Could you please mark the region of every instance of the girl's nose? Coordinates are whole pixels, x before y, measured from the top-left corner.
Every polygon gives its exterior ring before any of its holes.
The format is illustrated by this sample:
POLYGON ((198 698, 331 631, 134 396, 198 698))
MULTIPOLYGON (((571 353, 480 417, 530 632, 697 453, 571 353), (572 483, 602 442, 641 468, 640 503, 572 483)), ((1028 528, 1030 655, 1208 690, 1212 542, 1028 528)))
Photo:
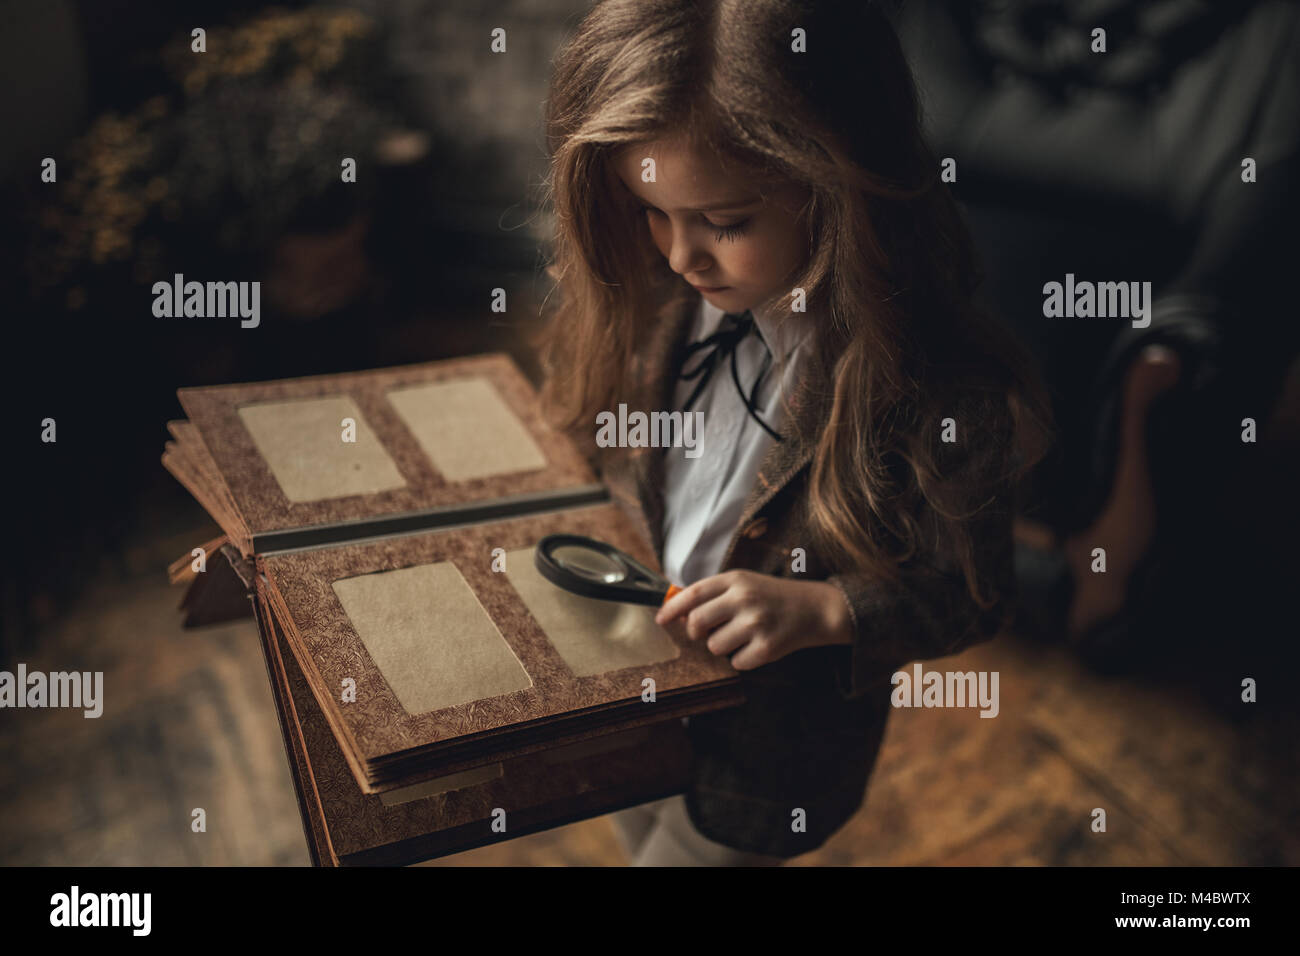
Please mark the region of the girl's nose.
POLYGON ((670 239, 671 245, 668 257, 670 268, 675 272, 682 275, 707 271, 710 265, 709 254, 687 228, 674 228, 670 239))

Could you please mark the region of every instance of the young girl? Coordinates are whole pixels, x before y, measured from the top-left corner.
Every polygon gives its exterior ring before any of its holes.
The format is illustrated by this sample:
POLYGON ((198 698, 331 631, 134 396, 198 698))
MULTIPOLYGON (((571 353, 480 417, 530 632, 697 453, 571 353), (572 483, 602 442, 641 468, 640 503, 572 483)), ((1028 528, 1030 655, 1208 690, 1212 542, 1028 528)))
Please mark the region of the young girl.
POLYGON ((583 442, 619 503, 639 522, 672 582, 684 587, 656 618, 727 658, 743 678, 745 705, 688 719, 695 760, 686 794, 613 815, 635 863, 766 864, 816 849, 860 807, 890 709, 891 674, 908 661, 945 656, 993 636, 1008 622, 1014 598, 1010 498, 1015 478, 1043 455, 1050 413, 1024 352, 972 302, 978 280, 967 233, 923 138, 913 82, 890 23, 862 0, 600 0, 558 57, 546 114, 556 226, 552 266, 559 304, 543 342, 544 406, 553 423, 583 442), (704 440, 693 458, 682 448, 595 448, 596 415, 625 402, 630 410, 704 412, 704 440))

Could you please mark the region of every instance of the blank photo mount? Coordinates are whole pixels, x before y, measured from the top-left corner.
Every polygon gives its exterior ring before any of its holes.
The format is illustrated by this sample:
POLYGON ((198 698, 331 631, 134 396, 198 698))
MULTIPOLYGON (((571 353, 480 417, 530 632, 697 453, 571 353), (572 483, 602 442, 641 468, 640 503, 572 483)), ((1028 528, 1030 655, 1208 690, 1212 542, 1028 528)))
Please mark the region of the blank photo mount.
POLYGON ((381 492, 405 486, 406 481, 352 399, 345 395, 320 398, 256 403, 242 405, 236 410, 287 500, 296 503, 381 492), (355 423, 355 441, 344 441, 345 418, 355 423))
POLYGON ((677 658, 681 652, 673 640, 654 620, 655 610, 647 606, 592 599, 568 592, 543 577, 535 566, 534 547, 506 552, 506 577, 563 660, 577 677, 586 677, 627 668, 655 664, 677 658))
POLYGON ((387 397, 434 467, 449 482, 462 482, 508 474, 537 471, 548 467, 547 459, 526 428, 490 381, 480 376, 418 385, 388 390, 387 397))
POLYGON ((532 680, 456 566, 446 561, 332 581, 334 592, 378 670, 408 714, 419 714, 503 695, 532 687, 532 680))

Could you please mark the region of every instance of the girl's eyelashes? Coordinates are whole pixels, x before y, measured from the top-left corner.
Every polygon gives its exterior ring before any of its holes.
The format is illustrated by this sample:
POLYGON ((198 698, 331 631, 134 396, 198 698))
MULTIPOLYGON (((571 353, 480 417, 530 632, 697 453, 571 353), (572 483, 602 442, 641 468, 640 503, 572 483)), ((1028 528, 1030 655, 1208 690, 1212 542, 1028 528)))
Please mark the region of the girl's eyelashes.
MULTIPOLYGON (((736 223, 725 225, 720 225, 710 222, 706 217, 705 222, 713 230, 718 241, 726 240, 734 241, 736 237, 744 233, 750 225, 751 219, 747 218, 736 223)), ((638 205, 645 213, 653 215, 663 215, 663 213, 655 207, 643 203, 638 205)))
POLYGON ((724 226, 719 226, 712 224, 718 241, 726 240, 730 241, 734 241, 736 237, 744 233, 748 227, 750 220, 746 219, 736 223, 724 226))

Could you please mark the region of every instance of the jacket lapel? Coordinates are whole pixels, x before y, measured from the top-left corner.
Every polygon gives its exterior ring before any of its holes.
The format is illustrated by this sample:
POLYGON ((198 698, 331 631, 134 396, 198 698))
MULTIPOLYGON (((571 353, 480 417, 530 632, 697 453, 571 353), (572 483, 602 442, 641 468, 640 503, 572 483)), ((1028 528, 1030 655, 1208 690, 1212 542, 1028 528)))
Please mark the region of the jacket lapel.
POLYGON ((830 378, 818 366, 814 351, 804 363, 791 396, 784 426, 779 430, 785 439, 770 446, 760 466, 755 483, 749 494, 724 556, 721 567, 727 568, 741 531, 768 502, 774 497, 811 461, 822 426, 829 414, 832 396, 828 389, 830 378))

